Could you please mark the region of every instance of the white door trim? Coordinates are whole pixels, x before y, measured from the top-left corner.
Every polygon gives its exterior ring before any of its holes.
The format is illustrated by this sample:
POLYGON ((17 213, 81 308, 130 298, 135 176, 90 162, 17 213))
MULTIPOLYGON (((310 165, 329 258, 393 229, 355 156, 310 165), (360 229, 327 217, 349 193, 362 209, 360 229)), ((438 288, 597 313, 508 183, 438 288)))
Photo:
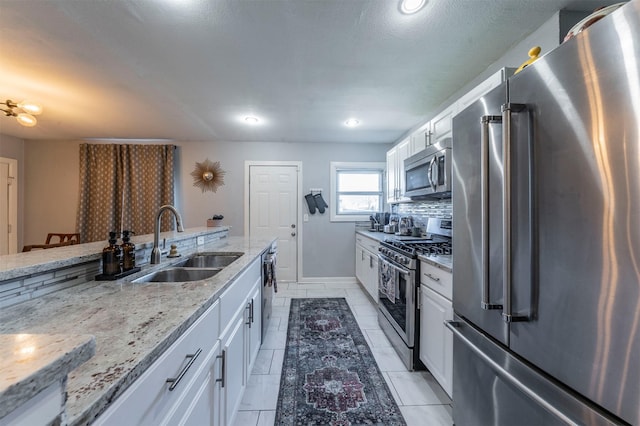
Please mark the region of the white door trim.
POLYGON ((303 206, 302 202, 303 196, 302 161, 255 161, 245 160, 244 195, 244 235, 249 236, 249 196, 250 192, 249 179, 251 166, 296 166, 298 170, 297 179, 297 217, 298 226, 297 233, 298 238, 297 243, 297 252, 296 256, 297 262, 297 273, 296 280, 304 276, 302 268, 303 226, 301 225, 303 222, 303 206))
MULTIPOLYGON (((18 227, 18 217, 17 213, 18 205, 18 162, 16 159, 0 157, 0 160, 4 163, 8 163, 9 169, 9 185, 8 194, 9 198, 8 202, 9 206, 8 219, 8 223, 11 228, 11 232, 8 233, 9 243, 8 248, 9 254, 13 254, 18 253, 17 241, 18 227)), ((3 230, 3 232, 8 232, 8 228, 7 230, 3 230)))

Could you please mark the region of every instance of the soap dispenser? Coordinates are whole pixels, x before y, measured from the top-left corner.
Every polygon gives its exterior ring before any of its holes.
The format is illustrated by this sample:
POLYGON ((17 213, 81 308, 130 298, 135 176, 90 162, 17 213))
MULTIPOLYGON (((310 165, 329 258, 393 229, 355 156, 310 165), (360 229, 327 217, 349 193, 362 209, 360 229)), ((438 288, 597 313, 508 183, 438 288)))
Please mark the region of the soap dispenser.
POLYGON ((116 244, 117 240, 116 236, 116 232, 112 231, 109 234, 109 245, 103 249, 102 255, 102 259, 103 275, 112 276, 117 275, 121 273, 121 248, 116 244))
POLYGON ((130 242, 130 234, 135 233, 132 231, 124 230, 122 234, 122 242, 121 246, 122 254, 122 271, 125 272, 131 270, 135 268, 135 245, 130 242))

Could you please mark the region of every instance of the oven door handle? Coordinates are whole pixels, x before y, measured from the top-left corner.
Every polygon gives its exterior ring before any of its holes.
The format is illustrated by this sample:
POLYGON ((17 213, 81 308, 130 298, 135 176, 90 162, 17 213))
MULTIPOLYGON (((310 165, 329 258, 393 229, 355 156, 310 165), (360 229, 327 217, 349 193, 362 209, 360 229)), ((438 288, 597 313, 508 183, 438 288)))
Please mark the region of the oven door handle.
MULTIPOLYGON (((386 264, 390 267, 394 269, 403 275, 410 275, 411 271, 405 268, 404 268, 397 266, 389 261, 388 258, 385 257, 379 254, 378 253, 378 257, 380 261, 386 264)), ((382 265, 381 263, 380 268, 382 265)))

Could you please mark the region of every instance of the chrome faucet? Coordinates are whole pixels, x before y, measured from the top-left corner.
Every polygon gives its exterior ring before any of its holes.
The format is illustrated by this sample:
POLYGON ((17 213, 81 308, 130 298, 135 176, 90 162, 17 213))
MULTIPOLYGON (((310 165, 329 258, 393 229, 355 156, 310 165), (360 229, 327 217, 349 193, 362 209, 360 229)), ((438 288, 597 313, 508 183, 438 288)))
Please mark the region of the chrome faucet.
POLYGON ((156 218, 154 233, 154 245, 152 250, 151 259, 151 264, 159 264, 161 259, 161 253, 159 247, 160 221, 162 213, 166 210, 171 211, 174 215, 176 220, 177 228, 177 232, 183 232, 182 220, 180 214, 174 206, 170 205, 164 205, 159 208, 156 218))

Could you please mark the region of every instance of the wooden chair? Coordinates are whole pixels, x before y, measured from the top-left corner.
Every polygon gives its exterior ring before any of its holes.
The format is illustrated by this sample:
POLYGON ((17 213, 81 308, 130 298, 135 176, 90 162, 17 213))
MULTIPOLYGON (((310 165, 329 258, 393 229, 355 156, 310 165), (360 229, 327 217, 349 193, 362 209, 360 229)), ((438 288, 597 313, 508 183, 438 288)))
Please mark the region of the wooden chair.
POLYGON ((71 245, 77 244, 80 242, 76 240, 68 240, 70 241, 58 242, 60 243, 46 244, 42 244, 28 245, 24 246, 22 252, 28 252, 32 250, 33 249, 46 249, 71 245))
POLYGON ((34 249, 45 249, 59 247, 76 244, 80 243, 80 233, 48 233, 46 239, 45 244, 40 244, 28 245, 24 246, 22 252, 28 252, 34 249), (52 238, 55 239, 53 243, 51 242, 52 238), (59 241, 55 242, 56 237, 59 241))
POLYGON ((45 243, 46 244, 52 244, 51 240, 54 236, 55 237, 59 239, 58 243, 63 243, 69 241, 75 241, 76 244, 81 242, 80 241, 80 234, 78 233, 69 233, 71 234, 63 233, 48 233, 45 243))

